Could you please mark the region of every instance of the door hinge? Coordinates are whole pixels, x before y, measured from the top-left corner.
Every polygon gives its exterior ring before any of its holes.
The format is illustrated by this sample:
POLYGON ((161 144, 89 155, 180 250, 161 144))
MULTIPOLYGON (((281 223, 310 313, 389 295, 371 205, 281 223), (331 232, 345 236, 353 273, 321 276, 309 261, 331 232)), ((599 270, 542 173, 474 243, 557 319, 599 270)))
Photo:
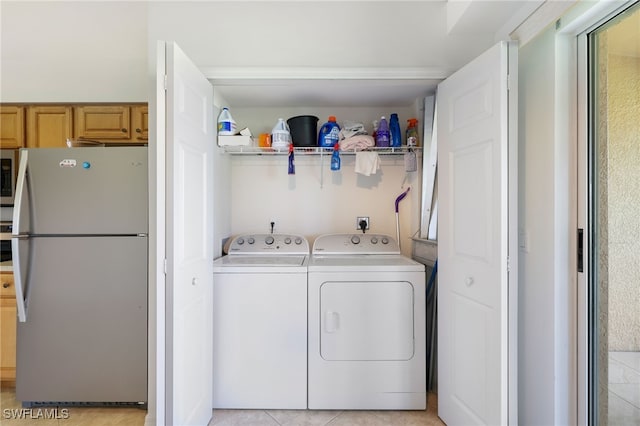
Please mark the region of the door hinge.
POLYGON ((510 272, 511 271, 510 262, 510 258, 511 257, 507 256, 506 261, 506 268, 507 272, 510 272))
POLYGON ((163 271, 166 276, 167 273, 167 261, 166 257, 163 261, 163 271))
POLYGON ((164 83, 163 81, 164 86, 164 90, 167 91, 168 81, 168 77, 165 73, 164 78, 164 83))
POLYGON ((512 80, 510 75, 509 73, 506 77, 506 87, 507 91, 511 90, 511 80, 512 80))

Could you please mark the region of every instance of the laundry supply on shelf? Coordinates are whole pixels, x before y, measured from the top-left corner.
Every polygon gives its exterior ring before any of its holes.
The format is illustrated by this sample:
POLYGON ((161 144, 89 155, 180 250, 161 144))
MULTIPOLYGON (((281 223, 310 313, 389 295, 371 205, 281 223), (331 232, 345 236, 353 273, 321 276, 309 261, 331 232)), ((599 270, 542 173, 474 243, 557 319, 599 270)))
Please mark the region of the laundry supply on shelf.
POLYGON ((279 118, 277 123, 273 128, 271 134, 271 147, 277 150, 283 150, 289 148, 291 142, 291 137, 289 128, 287 124, 283 118, 279 118))
POLYGON ((419 136, 418 129, 417 125, 418 121, 416 118, 411 118, 407 120, 408 124, 406 131, 406 142, 407 146, 419 146, 419 136))
POLYGON ((237 126, 235 121, 229 112, 228 108, 224 107, 221 111, 218 117, 217 123, 218 135, 226 135, 224 136, 235 135, 237 132, 237 126))
POLYGON ((328 121, 321 126, 318 136, 318 146, 323 147, 333 147, 339 140, 339 133, 341 129, 337 122, 335 116, 329 116, 328 121))
POLYGON ((336 171, 340 170, 341 162, 340 156, 339 153, 340 149, 340 145, 341 144, 337 143, 334 146, 334 150, 332 155, 330 167, 332 171, 336 171))
POLYGON ((295 175, 295 171, 294 152, 294 146, 292 142, 289 146, 288 163, 288 174, 291 175, 295 175))
POLYGON ((390 117, 389 125, 390 135, 390 147, 400 147, 402 144, 402 137, 397 113, 392 113, 390 117))
POLYGON ((374 151, 358 151, 355 155, 355 172, 362 175, 367 176, 377 173, 380 167, 380 162, 378 153, 374 151))
POLYGON ((376 135, 375 139, 376 143, 376 146, 381 147, 389 147, 390 141, 390 133, 388 124, 386 120, 385 116, 382 116, 379 122, 379 126, 376 135))

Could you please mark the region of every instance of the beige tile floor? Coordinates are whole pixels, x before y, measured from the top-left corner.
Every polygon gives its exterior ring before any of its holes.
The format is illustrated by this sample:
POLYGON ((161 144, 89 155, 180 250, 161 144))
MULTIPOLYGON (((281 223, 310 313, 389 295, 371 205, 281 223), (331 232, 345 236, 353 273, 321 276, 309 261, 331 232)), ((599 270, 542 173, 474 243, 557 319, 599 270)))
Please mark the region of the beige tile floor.
POLYGON ((15 399, 15 388, 3 386, 0 395, 0 426, 127 426, 144 425, 146 410, 135 408, 110 408, 82 407, 56 408, 52 407, 32 408, 31 411, 22 409, 20 402, 15 399), (16 418, 18 414, 23 418, 16 418))
MULTIPOLYGON (((357 426, 422 426, 445 425, 437 416, 437 394, 428 394, 427 411, 326 411, 304 410, 214 410, 211 426, 357 426)), ((23 416, 32 417, 19 419, 11 418, 12 410, 21 410, 21 405, 15 398, 14 388, 10 387, 3 387, 0 393, 0 426, 128 426, 144 425, 146 411, 135 408, 114 408, 70 407, 66 413, 61 407, 56 410, 23 412, 23 416)), ((609 356, 609 426, 640 425, 640 352, 611 352, 609 356)))
POLYGON ((640 425, 640 352, 609 352, 609 381, 608 422, 609 426, 613 426, 640 425))
MULTIPOLYGON (((424 426, 445 425, 437 416, 437 394, 428 394, 427 411, 340 411, 318 410, 214 410, 211 426, 358 426, 424 426)), ((146 411, 138 408, 115 408, 71 407, 65 412, 63 408, 53 409, 48 407, 39 413, 35 407, 31 412, 22 412, 20 403, 15 399, 14 388, 2 388, 0 399, 0 425, 6 426, 144 426, 146 411), (9 418, 14 410, 18 410, 28 417, 20 419, 9 418)))
POLYGON ((423 411, 389 411, 385 410, 365 411, 300 410, 214 410, 213 420, 208 425, 213 426, 337 426, 426 426, 445 425, 437 416, 437 394, 428 393, 427 410, 423 411))

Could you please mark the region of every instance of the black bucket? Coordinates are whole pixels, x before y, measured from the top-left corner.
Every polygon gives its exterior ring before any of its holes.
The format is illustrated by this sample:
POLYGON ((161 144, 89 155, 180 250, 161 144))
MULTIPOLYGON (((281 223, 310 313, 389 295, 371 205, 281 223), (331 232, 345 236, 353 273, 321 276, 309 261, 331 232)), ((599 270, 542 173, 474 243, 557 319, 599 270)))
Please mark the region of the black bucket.
POLYGON ((303 115, 292 117, 287 120, 287 124, 289 125, 293 146, 306 147, 317 146, 317 125, 319 118, 311 115, 303 115))

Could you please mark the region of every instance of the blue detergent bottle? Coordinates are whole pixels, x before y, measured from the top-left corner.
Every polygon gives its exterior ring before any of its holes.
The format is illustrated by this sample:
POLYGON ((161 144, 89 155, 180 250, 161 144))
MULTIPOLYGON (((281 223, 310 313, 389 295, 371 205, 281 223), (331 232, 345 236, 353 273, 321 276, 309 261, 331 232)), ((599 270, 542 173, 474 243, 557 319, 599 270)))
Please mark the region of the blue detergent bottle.
POLYGON ((334 171, 340 171, 341 161, 339 153, 340 146, 339 148, 339 143, 334 144, 334 149, 331 160, 331 170, 334 171))
POLYGON ((402 144, 402 136, 398 117, 397 113, 392 113, 390 117, 389 125, 390 135, 390 147, 400 147, 402 144))
POLYGON ((336 116, 328 116, 328 122, 324 123, 320 129, 318 137, 318 146, 322 147, 326 147, 330 148, 335 146, 339 139, 340 128, 336 121, 336 116))

